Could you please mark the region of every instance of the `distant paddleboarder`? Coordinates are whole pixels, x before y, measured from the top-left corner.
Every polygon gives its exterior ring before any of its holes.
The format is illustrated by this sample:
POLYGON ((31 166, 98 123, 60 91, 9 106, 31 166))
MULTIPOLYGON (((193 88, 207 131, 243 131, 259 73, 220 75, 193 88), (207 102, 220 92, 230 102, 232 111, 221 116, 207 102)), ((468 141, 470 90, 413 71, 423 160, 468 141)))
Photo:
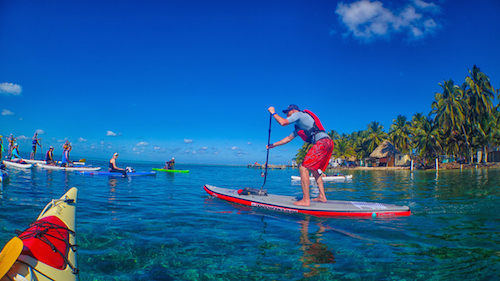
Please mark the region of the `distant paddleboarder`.
POLYGON ((61 162, 61 166, 67 167, 65 166, 71 166, 69 160, 69 154, 72 149, 72 147, 69 141, 67 139, 65 143, 63 146, 63 153, 61 162))
POLYGON ((315 114, 308 110, 301 111, 297 105, 291 104, 282 112, 288 115, 286 119, 277 114, 274 107, 269 107, 268 110, 281 126, 286 126, 290 124, 295 124, 295 129, 290 135, 279 141, 271 144, 267 146, 267 149, 286 144, 299 135, 305 142, 313 144, 308 152, 299 168, 301 179, 301 183, 303 194, 303 198, 293 203, 296 205, 303 206, 310 206, 309 183, 309 171, 313 175, 317 183, 320 193, 318 197, 313 199, 313 201, 326 202, 327 200, 324 190, 323 181, 321 176, 328 166, 329 161, 333 151, 334 143, 325 131, 319 119, 315 114))
POLYGON ((175 163, 175 159, 173 156, 172 159, 168 161, 165 162, 165 164, 164 169, 168 169, 169 170, 174 169, 175 163))
POLYGON ((9 134, 11 135, 7 138, 8 142, 8 157, 9 159, 12 158, 12 150, 14 146, 14 144, 16 140, 16 138, 12 135, 14 134, 9 134))
POLYGON ((126 176, 127 174, 126 170, 124 169, 118 168, 116 164, 116 160, 118 156, 118 153, 115 152, 109 162, 109 172, 113 172, 122 173, 123 176, 126 176))
POLYGON ((20 161, 21 161, 21 157, 19 153, 18 146, 18 144, 16 143, 14 143, 12 148, 11 155, 11 159, 15 158, 20 161))
POLYGON ((39 141, 38 134, 39 133, 35 132, 33 137, 32 140, 32 152, 29 158, 33 160, 35 158, 36 154, 37 144, 41 149, 41 145, 39 141))
POLYGON ((47 165, 55 165, 55 163, 53 153, 54 148, 55 147, 51 146, 50 147, 46 154, 45 159, 47 165))
POLYGON ((4 136, 0 135, 0 163, 2 160, 2 153, 5 151, 3 145, 3 137, 4 136))

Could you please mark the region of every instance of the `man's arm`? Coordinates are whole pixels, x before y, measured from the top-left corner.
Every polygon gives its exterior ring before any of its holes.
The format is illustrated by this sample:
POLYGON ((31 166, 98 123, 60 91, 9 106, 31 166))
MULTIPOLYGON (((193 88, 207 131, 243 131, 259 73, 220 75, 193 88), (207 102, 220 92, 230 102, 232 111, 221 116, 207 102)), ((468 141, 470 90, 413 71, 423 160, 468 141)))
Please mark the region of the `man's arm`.
POLYGON ((272 114, 275 119, 281 126, 285 126, 289 124, 290 124, 288 120, 284 118, 283 118, 276 113, 275 108, 271 106, 271 107, 268 108, 268 111, 272 114))
POLYGON ((288 143, 294 139, 295 137, 294 133, 291 134, 283 139, 277 142, 271 144, 265 147, 267 148, 267 149, 282 145, 288 143))

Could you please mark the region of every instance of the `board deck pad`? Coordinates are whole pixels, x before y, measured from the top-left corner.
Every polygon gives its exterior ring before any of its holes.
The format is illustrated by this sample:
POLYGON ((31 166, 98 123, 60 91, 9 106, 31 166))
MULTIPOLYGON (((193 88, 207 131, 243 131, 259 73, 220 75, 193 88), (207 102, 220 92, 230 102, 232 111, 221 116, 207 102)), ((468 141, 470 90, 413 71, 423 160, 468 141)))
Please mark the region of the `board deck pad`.
POLYGON ((310 206, 297 206, 293 204, 298 199, 294 196, 289 196, 268 194, 267 196, 251 195, 240 195, 236 189, 230 189, 217 187, 205 184, 204 188, 206 192, 213 196, 227 201, 249 206, 259 207, 267 209, 291 213, 302 213, 319 216, 409 216, 411 212, 408 206, 402 206, 373 202, 346 201, 334 200, 329 200, 324 203, 311 201, 310 206))

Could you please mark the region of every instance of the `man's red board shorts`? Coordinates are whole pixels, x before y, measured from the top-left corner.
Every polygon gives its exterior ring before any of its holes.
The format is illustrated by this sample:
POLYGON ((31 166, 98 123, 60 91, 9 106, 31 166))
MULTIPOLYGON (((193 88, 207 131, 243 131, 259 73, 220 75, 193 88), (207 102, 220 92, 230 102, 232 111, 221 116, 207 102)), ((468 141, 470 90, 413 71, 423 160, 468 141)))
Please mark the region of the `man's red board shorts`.
POLYGON ((333 141, 329 138, 324 138, 317 141, 310 149, 306 155, 302 164, 302 166, 311 170, 316 170, 321 169, 319 170, 325 171, 328 166, 329 162, 331 156, 333 151, 334 145, 333 141))

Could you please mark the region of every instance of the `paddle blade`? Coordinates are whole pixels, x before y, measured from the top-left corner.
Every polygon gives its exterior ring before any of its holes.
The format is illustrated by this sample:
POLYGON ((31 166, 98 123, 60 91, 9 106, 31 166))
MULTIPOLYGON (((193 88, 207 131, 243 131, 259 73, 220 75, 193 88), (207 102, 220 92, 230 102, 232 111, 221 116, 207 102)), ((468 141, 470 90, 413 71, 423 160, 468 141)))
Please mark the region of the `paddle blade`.
POLYGON ((0 253, 0 280, 7 273, 14 264, 21 253, 21 252, 23 248, 23 244, 22 240, 18 237, 17 236, 13 238, 8 242, 0 253))

